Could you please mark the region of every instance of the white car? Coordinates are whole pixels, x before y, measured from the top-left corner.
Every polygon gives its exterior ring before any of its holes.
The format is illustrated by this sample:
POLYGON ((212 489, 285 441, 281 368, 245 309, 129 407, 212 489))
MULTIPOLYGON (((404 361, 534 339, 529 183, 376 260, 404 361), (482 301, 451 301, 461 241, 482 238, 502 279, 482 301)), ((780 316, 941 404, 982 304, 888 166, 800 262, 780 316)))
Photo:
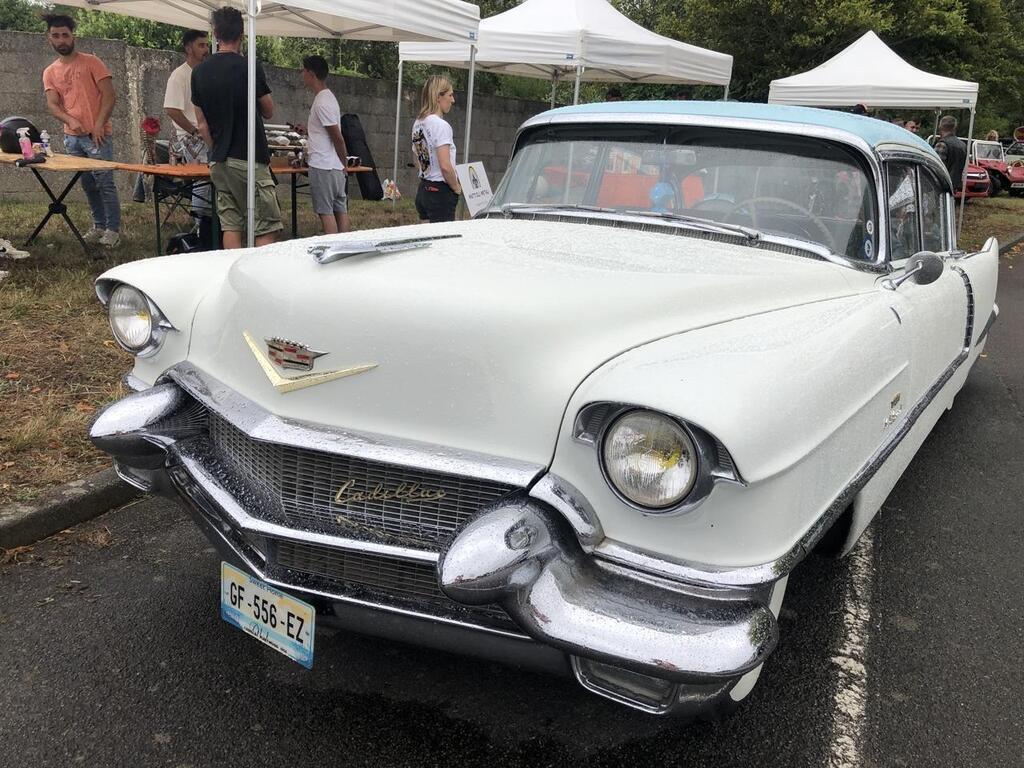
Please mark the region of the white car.
POLYGON ((863 532, 943 411, 951 407, 996 318, 997 243, 970 254, 956 248, 950 178, 936 154, 918 137, 885 122, 827 111, 740 103, 618 102, 553 110, 525 123, 491 208, 470 221, 311 238, 250 250, 171 256, 120 265, 96 281, 117 342, 137 356, 127 383, 137 392, 108 407, 90 427, 95 444, 112 454, 122 477, 139 488, 179 498, 223 554, 221 612, 227 620, 307 666, 313 664, 313 625, 327 625, 567 672, 594 693, 648 712, 695 714, 729 707, 747 695, 778 639, 778 616, 789 574, 815 546, 847 552, 863 532))

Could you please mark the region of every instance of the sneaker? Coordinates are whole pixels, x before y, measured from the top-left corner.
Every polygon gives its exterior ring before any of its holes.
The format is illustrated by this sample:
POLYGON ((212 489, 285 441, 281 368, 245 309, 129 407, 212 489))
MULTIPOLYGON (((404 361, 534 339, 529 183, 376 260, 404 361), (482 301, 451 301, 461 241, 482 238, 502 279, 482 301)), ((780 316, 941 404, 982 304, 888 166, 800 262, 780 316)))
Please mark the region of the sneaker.
POLYGON ((9 277, 10 273, 6 271, 0 271, 0 282, 1 282, 8 277, 9 277))
POLYGON ((105 233, 105 230, 94 226, 87 232, 83 236, 83 240, 87 243, 98 243, 105 233))
POLYGON ((119 243, 120 237, 118 231, 106 230, 99 239, 99 244, 108 248, 113 248, 119 243))
POLYGON ((8 240, 0 238, 0 258, 7 258, 15 260, 27 258, 30 256, 29 252, 17 248, 8 240))

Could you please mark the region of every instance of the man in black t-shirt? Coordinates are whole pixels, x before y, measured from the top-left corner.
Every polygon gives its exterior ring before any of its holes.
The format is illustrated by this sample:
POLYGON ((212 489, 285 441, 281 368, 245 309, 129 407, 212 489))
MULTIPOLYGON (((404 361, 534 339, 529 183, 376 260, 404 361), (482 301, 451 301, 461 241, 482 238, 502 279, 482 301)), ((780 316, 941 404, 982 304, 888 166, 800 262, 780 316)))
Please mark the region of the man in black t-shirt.
POLYGON ((956 136, 957 120, 953 116, 945 115, 939 122, 939 138, 936 142, 934 148, 949 172, 954 190, 958 192, 962 189, 965 167, 967 160, 967 148, 964 142, 956 136))
MULTIPOLYGON (((199 131, 209 148, 211 179, 216 189, 217 210, 226 248, 242 248, 247 221, 247 135, 248 111, 247 62, 240 54, 243 22, 242 12, 230 7, 223 7, 212 13, 212 23, 218 44, 218 51, 192 70, 192 101, 195 106, 199 131)), ((255 181, 256 186, 254 242, 257 246, 273 243, 283 226, 274 183, 269 170, 269 157, 263 121, 272 117, 274 106, 262 67, 256 62, 256 136, 255 181)))

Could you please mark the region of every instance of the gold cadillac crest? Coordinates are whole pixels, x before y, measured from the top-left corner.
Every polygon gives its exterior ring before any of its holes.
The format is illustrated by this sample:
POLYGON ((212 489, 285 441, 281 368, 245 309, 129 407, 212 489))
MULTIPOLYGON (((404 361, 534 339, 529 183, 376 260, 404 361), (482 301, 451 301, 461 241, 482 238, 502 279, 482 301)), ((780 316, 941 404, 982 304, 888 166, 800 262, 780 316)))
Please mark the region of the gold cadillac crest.
POLYGON ((283 369, 312 371, 315 360, 328 353, 313 350, 302 344, 275 337, 265 340, 268 351, 264 352, 253 336, 247 331, 243 331, 243 338, 265 374, 277 391, 283 394, 338 379, 369 371, 377 367, 375 363, 316 373, 310 372, 296 376, 286 377, 280 374, 275 366, 283 369))

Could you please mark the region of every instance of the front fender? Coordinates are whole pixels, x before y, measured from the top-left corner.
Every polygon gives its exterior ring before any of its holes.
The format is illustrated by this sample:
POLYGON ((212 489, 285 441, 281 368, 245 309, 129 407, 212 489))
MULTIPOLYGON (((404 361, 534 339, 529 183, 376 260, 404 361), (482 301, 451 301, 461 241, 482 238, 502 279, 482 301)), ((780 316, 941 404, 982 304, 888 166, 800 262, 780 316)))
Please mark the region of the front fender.
POLYGON ((146 357, 136 357, 133 374, 146 384, 152 385, 165 369, 187 358, 192 321, 202 299, 223 282, 230 266, 249 251, 236 250, 162 256, 121 264, 101 274, 96 281, 96 294, 105 307, 114 286, 124 283, 133 286, 150 297, 173 327, 156 353, 146 357))
POLYGON ((758 565, 785 555, 826 509, 883 440, 893 396, 903 390, 909 370, 902 328, 883 291, 871 290, 860 295, 799 306, 691 331, 630 350, 595 371, 577 389, 565 414, 551 471, 573 485, 588 499, 609 539, 673 559, 719 567, 758 565), (598 447, 575 440, 571 431, 578 411, 593 402, 630 403, 666 412, 708 431, 728 448, 744 484, 719 483, 702 505, 677 515, 646 515, 624 504, 608 487, 598 465, 598 447))

